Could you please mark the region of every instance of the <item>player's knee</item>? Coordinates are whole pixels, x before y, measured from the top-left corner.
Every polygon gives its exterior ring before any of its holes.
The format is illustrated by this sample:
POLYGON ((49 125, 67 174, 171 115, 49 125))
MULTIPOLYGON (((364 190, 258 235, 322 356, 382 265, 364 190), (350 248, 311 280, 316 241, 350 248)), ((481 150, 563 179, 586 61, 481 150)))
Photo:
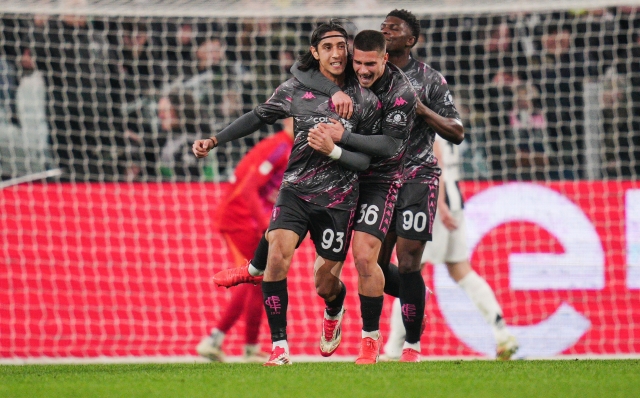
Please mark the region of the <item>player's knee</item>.
POLYGON ((287 268, 288 264, 287 259, 288 261, 288 256, 282 251, 275 248, 273 250, 270 248, 268 256, 268 264, 270 268, 275 269, 283 269, 287 268))
POLYGON ((471 272, 471 267, 469 262, 465 260, 460 262, 452 263, 447 263, 447 268, 449 275, 456 283, 458 282, 471 272))
POLYGON ((421 271, 422 265, 420 256, 404 256, 399 258, 398 269, 400 274, 412 273, 413 272, 421 271))
POLYGON ((371 274, 373 268, 380 268, 376 261, 371 261, 367 256, 363 255, 358 256, 354 255, 354 260, 355 266, 360 276, 367 275, 371 274))

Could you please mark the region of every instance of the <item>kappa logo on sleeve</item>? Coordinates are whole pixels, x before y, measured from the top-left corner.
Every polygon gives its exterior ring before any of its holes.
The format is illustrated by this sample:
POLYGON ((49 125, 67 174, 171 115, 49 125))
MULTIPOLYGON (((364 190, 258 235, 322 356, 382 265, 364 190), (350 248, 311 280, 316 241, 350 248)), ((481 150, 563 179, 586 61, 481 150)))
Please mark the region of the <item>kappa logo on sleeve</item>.
POLYGON ((388 114, 385 120, 388 124, 389 123, 400 126, 407 126, 407 114, 399 109, 388 114))

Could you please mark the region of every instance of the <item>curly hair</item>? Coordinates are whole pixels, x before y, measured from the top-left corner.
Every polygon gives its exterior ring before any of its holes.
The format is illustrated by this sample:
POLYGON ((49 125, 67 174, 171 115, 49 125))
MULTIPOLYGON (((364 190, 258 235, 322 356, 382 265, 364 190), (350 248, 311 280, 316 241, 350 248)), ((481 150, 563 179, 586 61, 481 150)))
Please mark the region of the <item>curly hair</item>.
POLYGON ((393 9, 386 17, 396 17, 402 20, 410 27, 412 34, 416 39, 414 42, 414 46, 416 44, 418 39, 420 35, 420 23, 413 13, 407 10, 403 9, 393 9))

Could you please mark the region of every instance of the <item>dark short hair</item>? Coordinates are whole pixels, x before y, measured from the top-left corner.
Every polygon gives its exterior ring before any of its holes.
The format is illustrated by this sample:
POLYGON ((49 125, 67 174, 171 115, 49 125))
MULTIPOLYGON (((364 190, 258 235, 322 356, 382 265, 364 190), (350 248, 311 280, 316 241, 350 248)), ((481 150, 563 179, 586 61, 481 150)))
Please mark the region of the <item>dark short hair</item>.
POLYGON ((375 51, 383 53, 387 52, 386 51, 386 40, 384 36, 380 31, 374 30, 362 30, 355 36, 353 44, 354 49, 357 49, 361 51, 375 51))
MULTIPOLYGON (((321 24, 314 30, 311 36, 311 46, 316 48, 327 32, 335 32, 344 37, 346 43, 348 40, 348 35, 346 30, 341 25, 331 20, 330 22, 321 24)), ((312 53, 309 51, 299 58, 299 69, 303 71, 319 68, 319 62, 314 58, 312 53)))
POLYGON ((412 34, 416 39, 414 42, 414 46, 416 44, 418 39, 420 35, 420 23, 413 13, 407 10, 403 9, 394 9, 386 16, 396 17, 402 20, 411 28, 412 34))

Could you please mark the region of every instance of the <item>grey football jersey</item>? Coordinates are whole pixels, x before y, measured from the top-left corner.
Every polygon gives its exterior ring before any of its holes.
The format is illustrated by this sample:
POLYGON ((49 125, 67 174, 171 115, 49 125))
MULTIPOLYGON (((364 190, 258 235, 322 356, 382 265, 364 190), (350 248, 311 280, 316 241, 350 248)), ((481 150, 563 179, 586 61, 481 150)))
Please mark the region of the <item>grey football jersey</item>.
POLYGON ((344 91, 352 98, 354 105, 354 113, 350 120, 341 119, 336 113, 330 97, 325 94, 302 85, 297 79, 293 78, 280 85, 269 99, 254 110, 257 116, 266 123, 272 124, 278 119, 293 116, 295 137, 292 151, 282 183, 282 189, 292 189, 300 199, 323 207, 350 210, 356 206, 358 195, 357 173, 342 166, 336 161, 316 151, 308 145, 307 137, 310 129, 323 122, 330 123, 330 118, 339 120, 349 132, 365 135, 375 133, 379 126, 381 112, 376 95, 372 91, 362 88, 353 80, 347 82, 344 91))
MULTIPOLYGON (((433 152, 433 143, 437 132, 420 117, 416 117, 407 144, 404 161, 404 183, 431 181, 440 176, 440 170, 433 152)), ((453 99, 445 78, 437 71, 426 64, 411 58, 409 64, 402 70, 413 86, 421 102, 442 117, 461 119, 454 104, 453 99)))
POLYGON ((384 134, 395 138, 402 139, 403 143, 394 155, 390 157, 374 157, 370 166, 366 171, 360 173, 360 182, 367 183, 378 183, 401 182, 403 170, 403 157, 406 150, 410 132, 414 123, 417 95, 411 83, 400 69, 391 64, 387 63, 384 74, 379 79, 371 88, 381 101, 382 113, 380 134, 384 134))

